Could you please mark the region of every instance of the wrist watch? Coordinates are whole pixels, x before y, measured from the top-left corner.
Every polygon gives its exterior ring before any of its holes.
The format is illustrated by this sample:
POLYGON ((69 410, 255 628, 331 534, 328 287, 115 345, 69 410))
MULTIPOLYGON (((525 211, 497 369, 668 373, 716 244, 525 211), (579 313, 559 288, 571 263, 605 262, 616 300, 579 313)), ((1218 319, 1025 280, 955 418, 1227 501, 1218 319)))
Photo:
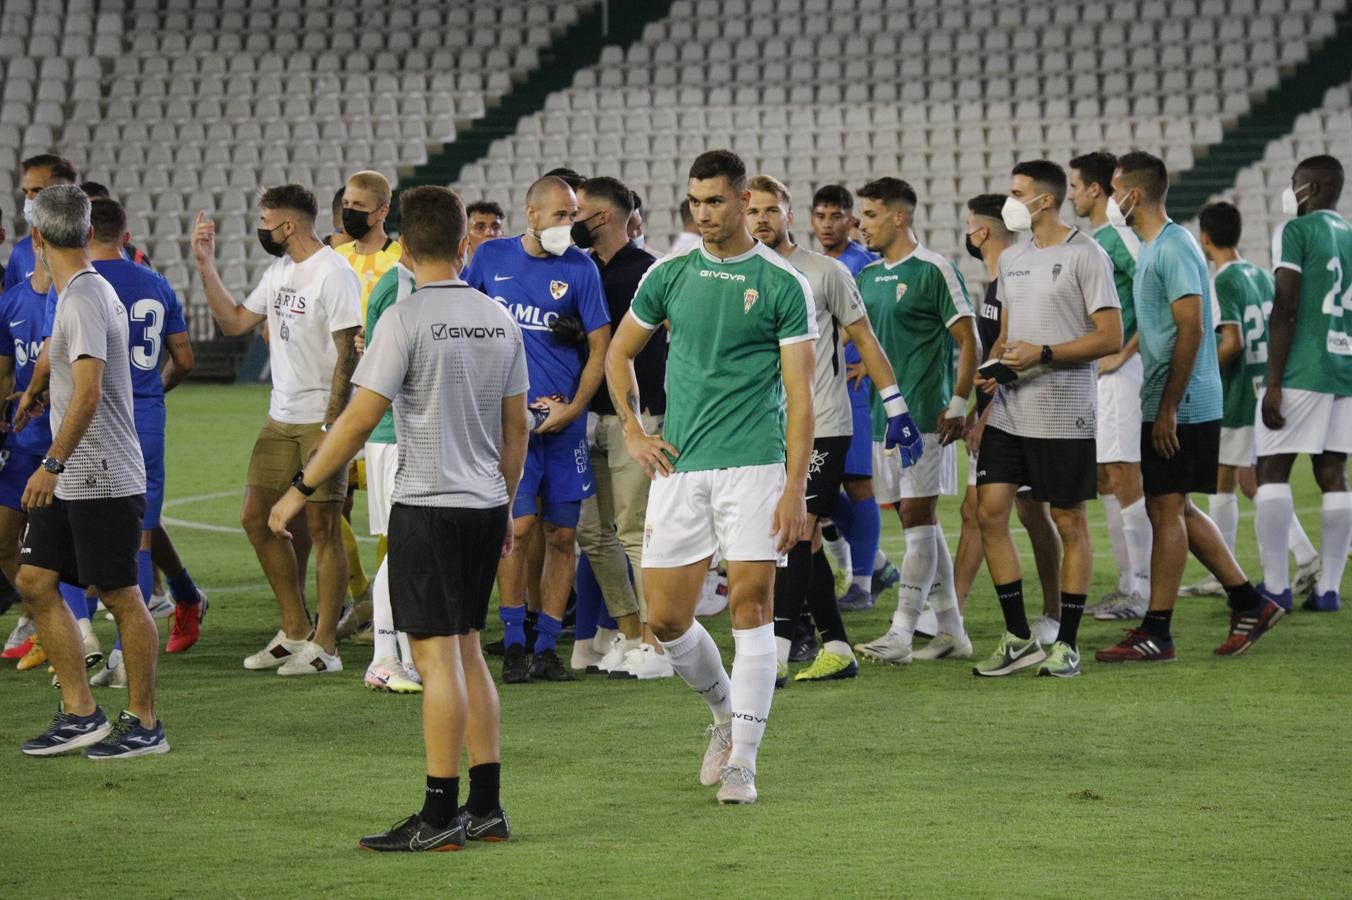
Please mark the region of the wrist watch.
POLYGON ((64 462, 52 456, 47 456, 42 461, 42 468, 46 471, 52 474, 58 475, 64 472, 66 467, 64 462))
POLYGON ((292 480, 291 485, 301 494, 306 497, 312 496, 317 491, 317 486, 310 486, 305 484, 304 479, 304 469, 298 471, 292 480))
POLYGON ((1053 352, 1050 345, 1043 345, 1041 351, 1041 363, 1049 365, 1053 362, 1053 352))

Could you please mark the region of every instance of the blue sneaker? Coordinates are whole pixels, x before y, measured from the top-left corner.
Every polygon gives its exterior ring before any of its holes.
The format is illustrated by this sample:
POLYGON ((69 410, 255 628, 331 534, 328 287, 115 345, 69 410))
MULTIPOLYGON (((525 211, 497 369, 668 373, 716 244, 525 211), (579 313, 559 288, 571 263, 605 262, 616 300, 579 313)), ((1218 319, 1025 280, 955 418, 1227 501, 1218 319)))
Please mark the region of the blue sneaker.
POLYGON ((55 755, 72 751, 98 743, 109 733, 112 727, 103 711, 98 707, 91 715, 81 716, 67 713, 59 706, 58 711, 48 728, 40 735, 23 743, 21 747, 23 754, 36 757, 55 755))
POLYGON ((875 604, 875 596, 869 591, 860 588, 857 584, 851 583, 845 594, 837 600, 838 609, 842 611, 866 611, 872 609, 875 604))
POLYGON ((872 573, 871 586, 872 597, 876 598, 885 591, 899 583, 900 579, 900 574, 897 568, 889 561, 881 568, 872 573))
POLYGON ((1292 611, 1293 607, 1293 593, 1289 588, 1279 593, 1271 592, 1263 583, 1259 583, 1255 588, 1261 596, 1266 599, 1270 599, 1286 612, 1292 611))
POLYGON ((1341 609, 1340 594, 1336 591, 1330 591, 1320 594, 1312 590, 1302 605, 1302 610, 1313 612, 1336 612, 1341 609))
POLYGON ((125 710, 120 713, 116 725, 104 739, 85 750, 83 755, 90 759, 110 759, 131 758, 146 755, 168 753, 170 748, 165 736, 162 721, 158 721, 153 729, 144 728, 137 716, 125 710))

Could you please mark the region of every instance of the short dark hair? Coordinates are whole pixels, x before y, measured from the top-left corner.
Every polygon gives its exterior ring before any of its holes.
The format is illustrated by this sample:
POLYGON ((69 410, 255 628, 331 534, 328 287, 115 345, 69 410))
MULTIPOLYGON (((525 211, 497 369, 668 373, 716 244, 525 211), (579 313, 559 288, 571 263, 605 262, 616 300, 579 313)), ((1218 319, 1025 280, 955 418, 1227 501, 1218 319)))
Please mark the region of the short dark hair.
POLYGON ((913 187, 903 179, 886 176, 869 182, 855 192, 857 197, 881 202, 889 206, 900 204, 905 204, 913 209, 918 203, 918 197, 913 187))
POLYGON ((1240 211, 1234 204, 1224 201, 1217 201, 1204 206, 1199 214, 1199 226, 1201 231, 1208 236, 1212 243, 1221 248, 1232 248, 1238 245, 1242 231, 1242 220, 1240 211))
POLYGON ((77 170, 69 160, 55 154, 38 154, 21 161, 21 169, 24 173, 35 168, 49 169, 54 180, 60 183, 75 184, 78 178, 77 170))
POLYGON ((823 186, 816 191, 813 197, 812 204, 813 209, 819 206, 835 206, 844 212, 852 212, 854 199, 852 194, 845 186, 838 184, 829 184, 823 186))
POLYGON ((638 192, 631 189, 632 211, 642 211, 643 206, 642 197, 638 192))
POLYGON ((86 180, 80 183, 80 188, 91 200, 99 198, 107 198, 111 197, 109 189, 101 183, 86 180))
POLYGON ((428 185, 412 188, 403 192, 400 197, 401 236, 414 260, 454 261, 459 246, 466 234, 466 211, 460 196, 448 188, 428 185))
POLYGON ((466 206, 466 215, 467 217, 477 214, 486 214, 491 215, 501 220, 505 220, 505 212, 500 204, 493 201, 485 200, 478 200, 466 206))
POLYGON ((1002 222, 1002 208, 1008 196, 1001 194, 982 194, 969 199, 967 206, 970 212, 975 215, 993 219, 1002 222))
POLYGON ((1013 167, 1010 175, 1027 177, 1032 181, 1041 186, 1053 195, 1054 202, 1059 205, 1064 201, 1067 189, 1067 177, 1064 169, 1054 161, 1038 159, 1020 162, 1013 167))
POLYGON ((1118 157, 1117 167, 1123 175, 1131 178, 1134 185, 1142 188, 1148 200, 1155 202, 1161 201, 1167 192, 1169 184, 1167 168, 1163 160, 1158 157, 1143 151, 1133 151, 1118 157))
POLYGON ((332 200, 331 207, 331 211, 334 216, 340 219, 341 215, 343 199, 345 191, 345 186, 337 190, 332 200))
POLYGON ((1071 159, 1069 164, 1071 169, 1079 172, 1083 183, 1098 185, 1107 197, 1113 194, 1111 183, 1112 177, 1117 165, 1117 156, 1105 151, 1095 151, 1080 155, 1071 159))
POLYGON ((684 226, 688 226, 694 223, 694 219, 688 199, 682 199, 679 205, 679 211, 682 222, 684 226))
POLYGON ((299 213, 312 221, 317 218, 318 210, 316 199, 311 191, 299 184, 286 184, 265 189, 260 198, 260 206, 265 209, 283 209, 299 213))
POLYGON ((576 189, 611 204, 623 217, 627 218, 632 212, 634 208, 634 193, 618 179, 608 176, 598 176, 586 180, 576 189))
POLYGON ((564 181, 572 189, 576 191, 580 185, 586 181, 586 177, 581 175, 573 169, 566 167, 558 167, 545 173, 545 177, 551 176, 556 177, 564 181))
POLYGON ((1333 195, 1332 199, 1335 203, 1341 194, 1344 184, 1344 171, 1341 162, 1331 155, 1323 154, 1305 158, 1296 167, 1296 171, 1304 171, 1314 174, 1322 184, 1326 184, 1332 191, 1333 195))
POLYGON ((688 177, 692 180, 706 180, 719 177, 726 177, 731 185, 739 193, 745 190, 747 178, 745 164, 737 154, 730 150, 710 150, 699 155, 691 165, 688 177))
POLYGON ((116 201, 106 197, 93 197, 90 206, 90 219, 94 241, 105 244, 120 244, 123 234, 127 231, 127 216, 122 206, 116 201))

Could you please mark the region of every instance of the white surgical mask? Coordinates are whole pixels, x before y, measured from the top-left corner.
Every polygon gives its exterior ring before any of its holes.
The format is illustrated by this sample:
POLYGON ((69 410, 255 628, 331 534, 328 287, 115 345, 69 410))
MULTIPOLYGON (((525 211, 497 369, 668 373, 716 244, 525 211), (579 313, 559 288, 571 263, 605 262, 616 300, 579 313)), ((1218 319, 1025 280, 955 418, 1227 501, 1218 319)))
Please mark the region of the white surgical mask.
POLYGON ((1128 225, 1125 214, 1121 209, 1114 197, 1109 197, 1107 202, 1106 211, 1107 218, 1110 224, 1118 228, 1128 227, 1128 225))
POLYGON ((572 245, 571 232, 572 225, 568 224, 550 227, 538 232, 537 237, 543 249, 548 253, 555 256, 561 256, 572 245))
MULTIPOLYGON (((1032 229, 1033 215, 1024 202, 1010 196, 1006 200, 1002 209, 1002 219, 1007 229, 1014 232, 1026 232, 1032 229)), ((1038 195, 1028 202, 1035 202, 1045 195, 1038 195)))
MULTIPOLYGON (((1288 186, 1282 193, 1281 198, 1281 210, 1284 215, 1295 216, 1299 215, 1299 205, 1302 198, 1298 196, 1297 192, 1292 188, 1288 186)), ((1302 188, 1310 186, 1306 185, 1302 188)))
POLYGON ((637 248, 642 249, 645 247, 645 235, 641 234, 632 239, 632 241, 637 248))
POLYGON ((32 198, 26 198, 23 207, 23 217, 30 227, 32 226, 32 220, 35 204, 35 200, 32 198))

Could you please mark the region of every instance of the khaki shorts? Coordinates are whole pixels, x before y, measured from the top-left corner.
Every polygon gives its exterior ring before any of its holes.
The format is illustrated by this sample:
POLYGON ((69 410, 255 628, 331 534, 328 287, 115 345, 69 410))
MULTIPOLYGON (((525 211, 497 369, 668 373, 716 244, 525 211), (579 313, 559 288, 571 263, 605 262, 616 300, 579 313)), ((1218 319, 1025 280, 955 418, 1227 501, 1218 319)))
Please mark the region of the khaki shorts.
MULTIPOLYGON (((246 478, 246 485, 284 493, 290 486, 293 479, 313 453, 323 435, 321 423, 295 425, 282 423, 267 418, 253 448, 246 478)), ((342 500, 346 497, 347 471, 346 465, 332 478, 320 485, 309 499, 313 502, 342 500)))

